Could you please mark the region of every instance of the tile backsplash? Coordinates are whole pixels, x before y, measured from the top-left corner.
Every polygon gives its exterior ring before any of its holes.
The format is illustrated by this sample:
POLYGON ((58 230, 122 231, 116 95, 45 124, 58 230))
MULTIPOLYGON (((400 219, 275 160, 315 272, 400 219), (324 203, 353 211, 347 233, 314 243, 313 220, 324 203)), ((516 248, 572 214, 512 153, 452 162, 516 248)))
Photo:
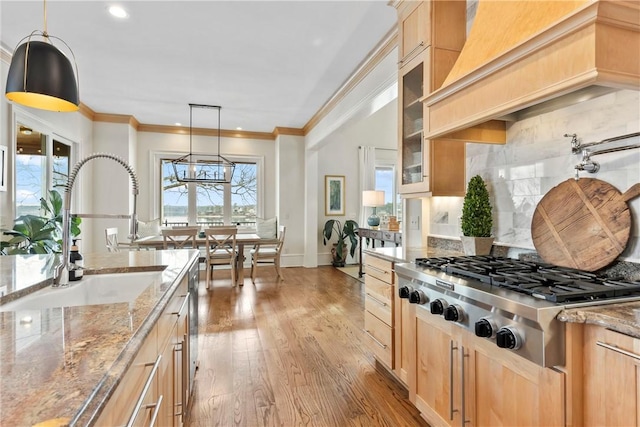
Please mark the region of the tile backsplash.
MULTIPOLYGON (((536 205, 550 189, 575 175, 574 166, 580 162, 582 156, 571 153, 570 140, 564 134, 577 134, 582 144, 640 131, 640 91, 623 90, 605 95, 585 102, 508 124, 506 145, 467 144, 466 174, 467 180, 478 173, 486 181, 492 202, 494 223, 493 232, 498 244, 535 250, 531 237, 531 221, 536 205)), ((600 164, 600 172, 593 174, 581 171, 580 176, 602 179, 623 192, 640 180, 640 149, 636 149, 601 155, 592 158, 600 164)), ((430 235, 456 238, 460 236, 460 219, 463 199, 458 197, 434 197, 428 200, 430 235)), ((633 222, 630 240, 621 258, 634 262, 640 262, 640 197, 629 202, 633 222)), ((622 143, 640 143, 640 137, 622 143)))

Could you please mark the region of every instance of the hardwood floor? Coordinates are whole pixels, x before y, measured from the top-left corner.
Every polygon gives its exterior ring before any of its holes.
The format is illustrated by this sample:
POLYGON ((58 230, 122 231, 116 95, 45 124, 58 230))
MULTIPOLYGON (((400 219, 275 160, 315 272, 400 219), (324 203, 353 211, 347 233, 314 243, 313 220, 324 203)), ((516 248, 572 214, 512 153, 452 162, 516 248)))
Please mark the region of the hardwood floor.
POLYGON ((199 369, 196 375, 190 426, 427 426, 408 400, 407 392, 384 368, 377 366, 375 360, 362 341, 364 299, 363 284, 332 267, 309 268, 283 268, 284 281, 277 281, 274 268, 261 267, 254 286, 247 273, 244 286, 231 288, 228 271, 215 271, 212 288, 207 292, 202 279, 199 290, 199 369))

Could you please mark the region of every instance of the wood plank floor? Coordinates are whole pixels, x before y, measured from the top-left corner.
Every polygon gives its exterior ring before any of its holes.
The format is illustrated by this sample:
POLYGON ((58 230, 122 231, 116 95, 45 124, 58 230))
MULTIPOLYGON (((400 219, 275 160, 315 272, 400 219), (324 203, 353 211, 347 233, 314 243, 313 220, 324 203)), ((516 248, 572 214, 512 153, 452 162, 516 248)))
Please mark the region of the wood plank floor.
POLYGON ((427 426, 408 399, 407 392, 384 368, 378 366, 362 340, 364 299, 362 283, 332 267, 283 269, 284 281, 277 280, 273 267, 260 267, 256 285, 252 284, 247 271, 244 286, 231 288, 229 271, 219 270, 214 273, 214 286, 207 291, 201 279, 199 295, 199 369, 196 376, 189 426, 427 426))

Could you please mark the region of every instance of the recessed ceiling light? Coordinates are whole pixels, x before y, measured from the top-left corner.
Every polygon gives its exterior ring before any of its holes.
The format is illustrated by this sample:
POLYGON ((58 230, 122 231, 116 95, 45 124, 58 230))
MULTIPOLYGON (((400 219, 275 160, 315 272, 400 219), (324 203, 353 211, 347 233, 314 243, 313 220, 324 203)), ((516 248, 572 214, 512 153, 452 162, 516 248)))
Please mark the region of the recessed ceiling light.
POLYGON ((241 130, 244 128, 240 127, 236 127, 236 130, 240 131, 241 130))
POLYGON ((176 121, 175 126, 181 126, 183 125, 179 122, 177 122, 176 121))
POLYGON ((123 19, 128 17, 128 12, 127 14, 126 10, 119 6, 110 6, 108 10, 109 10, 109 13, 115 17, 123 19))

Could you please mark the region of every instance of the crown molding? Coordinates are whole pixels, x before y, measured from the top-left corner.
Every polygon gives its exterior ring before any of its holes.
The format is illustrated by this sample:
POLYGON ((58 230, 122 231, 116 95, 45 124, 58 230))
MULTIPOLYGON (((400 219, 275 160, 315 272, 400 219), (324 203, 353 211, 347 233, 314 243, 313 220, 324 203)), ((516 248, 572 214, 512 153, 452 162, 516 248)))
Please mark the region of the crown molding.
POLYGON ((398 44, 398 29, 396 24, 372 50, 354 72, 304 126, 303 129, 305 135, 309 133, 338 103, 344 99, 346 95, 370 73, 398 44))
POLYGON ((281 135, 300 136, 304 136, 305 134, 304 129, 299 128, 281 127, 275 127, 273 132, 271 133, 276 137, 277 137, 281 135))
MULTIPOLYGON (((256 132, 246 131, 230 130, 220 129, 220 137, 231 138, 256 139, 261 140, 274 140, 275 138, 274 134, 265 132, 256 132)), ((189 134, 190 130, 189 127, 181 126, 151 125, 145 124, 141 124, 137 127, 137 131, 142 132, 177 134, 189 134)), ((191 128, 191 129, 191 135, 208 136, 218 136, 218 129, 200 128, 191 128)))

